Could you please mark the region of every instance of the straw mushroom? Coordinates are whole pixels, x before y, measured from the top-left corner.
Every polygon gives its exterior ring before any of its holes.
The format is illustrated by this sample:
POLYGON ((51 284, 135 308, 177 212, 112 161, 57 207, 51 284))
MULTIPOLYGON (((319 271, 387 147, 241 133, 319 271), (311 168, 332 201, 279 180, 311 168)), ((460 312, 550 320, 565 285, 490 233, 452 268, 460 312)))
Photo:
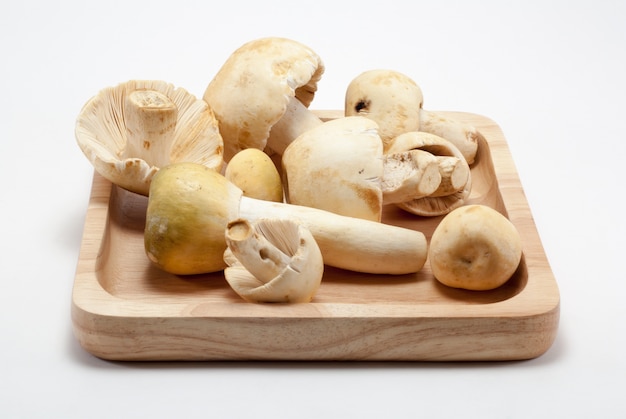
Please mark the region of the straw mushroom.
POLYGON ((221 170, 223 163, 223 143, 214 114, 204 101, 193 96, 185 90, 162 81, 131 81, 103 89, 83 106, 76 121, 75 132, 78 145, 100 175, 123 188, 139 194, 147 195, 152 178, 159 168, 174 162, 189 161, 204 165, 213 170, 221 170))
POLYGON ((349 270, 370 273, 401 274, 414 273, 422 268, 426 260, 427 244, 424 234, 418 231, 340 215, 318 209, 245 197, 241 190, 219 173, 204 166, 192 163, 180 163, 169 165, 161 169, 153 179, 148 200, 144 238, 146 253, 155 265, 168 272, 176 274, 195 274, 219 271, 225 268, 223 256, 227 246, 224 233, 229 222, 241 218, 253 222, 262 218, 274 218, 291 219, 309 229, 316 241, 327 265, 349 270))
POLYGON ((417 131, 402 134, 396 137, 388 150, 389 155, 411 150, 419 150, 430 153, 434 156, 437 162, 441 181, 435 191, 427 196, 416 199, 403 201, 395 204, 399 207, 410 213, 423 216, 436 216, 446 214, 464 204, 471 191, 471 173, 469 165, 459 150, 450 141, 429 133, 417 131))
POLYGON ((444 217, 433 233, 429 249, 429 260, 433 274, 438 281, 447 286, 472 290, 488 290, 496 288, 507 282, 516 270, 521 260, 522 252, 521 238, 515 226, 503 215, 494 209, 484 205, 468 205, 454 210, 444 217))
POLYGON ((237 219, 228 224, 226 232, 227 249, 224 254, 224 259, 228 266, 224 272, 227 281, 233 290, 245 300, 251 302, 280 302, 287 303, 310 302, 320 286, 324 270, 324 262, 318 245, 308 229, 290 219, 262 219, 252 223, 244 219, 237 219))
POLYGON ((379 124, 381 137, 385 145, 385 152, 396 137, 404 132, 419 131, 431 133, 444 138, 453 143, 461 152, 470 166, 474 161, 477 150, 480 133, 472 126, 434 112, 423 109, 423 94, 417 83, 405 74, 392 70, 378 69, 363 72, 351 81, 346 91, 344 112, 346 116, 359 115, 371 118, 379 124))
POLYGON ((230 56, 207 86, 203 98, 212 107, 220 124, 220 130, 225 146, 224 158, 227 162, 240 150, 248 148, 268 149, 268 154, 274 152, 281 154, 291 140, 301 133, 307 130, 309 125, 315 126, 322 122, 308 108, 317 90, 317 84, 324 71, 324 66, 319 56, 308 47, 290 39, 274 37, 253 40, 241 46, 230 56))

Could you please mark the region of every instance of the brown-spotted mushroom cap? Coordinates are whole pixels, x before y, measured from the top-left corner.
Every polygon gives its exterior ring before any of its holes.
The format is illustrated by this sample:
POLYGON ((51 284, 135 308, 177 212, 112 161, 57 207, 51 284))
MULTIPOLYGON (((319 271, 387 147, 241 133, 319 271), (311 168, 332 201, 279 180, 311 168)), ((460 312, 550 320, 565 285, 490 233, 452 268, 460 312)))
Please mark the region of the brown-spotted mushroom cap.
POLYGON ((294 98, 306 108, 310 105, 317 90, 317 84, 324 71, 324 66, 319 56, 307 46, 286 38, 269 37, 251 41, 238 48, 226 61, 208 85, 204 94, 204 100, 209 103, 219 121, 220 129, 225 145, 224 157, 227 162, 240 150, 248 148, 266 149, 271 129, 284 115, 290 102, 294 98))
POLYGON ((374 221, 381 221, 383 198, 381 179, 383 175, 382 143, 377 131, 377 123, 367 118, 355 116, 331 120, 300 135, 287 148, 282 157, 285 194, 289 203, 326 210, 337 214, 374 221))
POLYGON ((148 80, 132 80, 113 87, 104 88, 83 106, 76 121, 75 132, 77 143, 98 173, 116 185, 139 194, 148 195, 150 184, 155 173, 162 167, 174 162, 193 162, 218 171, 223 167, 223 143, 214 114, 205 101, 197 98, 183 89, 162 81, 148 80))
POLYGON ((402 134, 395 138, 388 149, 389 154, 398 153, 410 150, 421 150, 429 152, 441 160, 442 181, 437 191, 429 196, 395 204, 399 207, 413 214, 423 216, 434 216, 443 215, 463 205, 469 196, 472 182, 470 168, 462 154, 454 144, 445 139, 426 132, 413 131, 402 134), (450 160, 455 160, 455 166, 449 165, 450 160), (448 170, 453 172, 444 173, 448 170))

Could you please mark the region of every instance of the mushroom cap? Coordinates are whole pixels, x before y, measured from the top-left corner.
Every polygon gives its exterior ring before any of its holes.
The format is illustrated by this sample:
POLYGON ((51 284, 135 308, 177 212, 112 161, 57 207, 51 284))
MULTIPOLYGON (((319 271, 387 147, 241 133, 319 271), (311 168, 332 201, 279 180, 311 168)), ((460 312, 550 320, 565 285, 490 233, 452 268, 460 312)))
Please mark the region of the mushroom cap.
POLYGON ((317 90, 317 84, 324 71, 324 66, 319 56, 307 46, 287 38, 269 37, 251 41, 238 48, 226 61, 207 87, 203 97, 210 105, 219 121, 221 134, 225 145, 224 157, 227 162, 240 150, 248 148, 265 149, 271 128, 285 113, 290 98, 295 97, 308 108, 317 90))
POLYGON ((282 158, 285 194, 287 201, 292 204, 316 208, 342 215, 374 221, 381 221, 383 199, 381 181, 384 172, 382 146, 381 140, 377 133, 377 124, 372 120, 358 115, 330 120, 302 134, 287 147, 282 158))
POLYGON ((367 117, 374 120, 378 123, 380 136, 386 148, 393 138, 405 132, 418 131, 420 127, 420 110, 423 104, 423 95, 419 86, 409 77, 399 72, 385 69, 376 69, 363 72, 352 80, 347 88, 345 98, 345 116, 351 116, 358 115, 367 117))
MULTIPOLYGON (((156 80, 132 80, 113 87, 104 88, 87 102, 82 108, 76 121, 75 134, 78 145, 99 174, 120 187, 147 196, 153 176, 161 168, 149 159, 149 153, 129 156, 124 152, 128 148, 126 126, 126 98, 133 92, 140 90, 152 90, 162 93, 174 103, 178 111, 175 129, 170 144, 166 145, 169 149, 169 163, 182 162, 195 162, 217 171, 221 170, 223 163, 223 142, 215 116, 207 104, 181 88, 176 88, 171 84, 156 80)), ((143 149, 140 144, 133 149, 143 149)))
POLYGON ((224 176, 243 191, 243 196, 275 202, 283 202, 283 190, 281 177, 274 163, 267 153, 255 148, 251 148, 242 150, 235 154, 226 167, 224 176))
POLYGON ((242 191, 219 173, 203 165, 187 162, 170 164, 161 169, 155 174, 149 193, 144 234, 144 245, 147 256, 156 266, 167 272, 180 275, 198 274, 219 271, 225 268, 223 254, 227 246, 224 236, 225 228, 231 220, 237 217, 242 191))
POLYGON ((438 281, 451 287, 473 290, 487 290, 499 287, 511 277, 520 263, 522 254, 522 245, 519 233, 513 224, 504 215, 485 205, 468 205, 456 209, 444 217, 433 233, 429 248, 428 255, 433 274, 438 281))
MULTIPOLYGON (((418 149, 430 152, 437 156, 450 156, 459 158, 461 164, 467 165, 467 162, 458 148, 451 142, 441 137, 429 133, 417 131, 412 131, 399 135, 391 142, 387 151, 390 154, 414 149, 418 149)), ((395 204, 406 211, 421 216, 437 216, 446 214, 458 207, 464 205, 470 194, 472 181, 468 166, 467 170, 469 174, 467 181, 463 189, 448 195, 440 196, 429 196, 412 200, 402 203, 395 204)))

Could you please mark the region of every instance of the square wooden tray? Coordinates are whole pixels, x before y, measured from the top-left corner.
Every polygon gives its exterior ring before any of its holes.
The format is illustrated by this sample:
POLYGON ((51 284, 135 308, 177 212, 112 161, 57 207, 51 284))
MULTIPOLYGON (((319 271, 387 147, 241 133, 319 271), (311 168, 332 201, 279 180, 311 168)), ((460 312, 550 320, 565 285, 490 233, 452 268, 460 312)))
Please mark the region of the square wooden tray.
MULTIPOLYGON (((144 252, 143 231, 147 199, 114 186, 99 175, 94 175, 72 296, 72 318, 75 336, 85 350, 100 358, 114 360, 406 360, 420 361, 519 360, 537 357, 547 351, 555 339, 559 318, 559 291, 546 257, 504 136, 495 122, 480 115, 456 112, 441 112, 475 125, 486 139, 472 168, 473 187, 469 202, 490 205, 510 218, 521 234, 523 245, 523 258, 518 270, 506 284, 496 290, 475 292, 452 289, 439 284, 433 277, 428 262, 417 274, 394 276, 361 274, 327 267, 320 289, 310 304, 255 304, 244 302, 228 285, 221 273, 184 277, 167 274, 153 267, 144 252)), ((413 216, 394 207, 385 209, 384 222, 421 230, 429 238, 441 218, 424 218, 413 216)), ((324 119, 342 116, 338 111, 317 111, 324 119)))

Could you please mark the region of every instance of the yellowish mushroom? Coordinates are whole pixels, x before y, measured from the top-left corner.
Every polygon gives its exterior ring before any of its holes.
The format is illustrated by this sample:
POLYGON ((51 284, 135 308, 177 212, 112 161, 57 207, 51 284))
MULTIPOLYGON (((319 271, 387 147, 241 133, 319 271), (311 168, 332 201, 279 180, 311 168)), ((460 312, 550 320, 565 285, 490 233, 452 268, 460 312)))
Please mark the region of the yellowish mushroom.
POLYGON ((240 151, 231 159, 226 167, 224 175, 227 179, 233 183, 243 191, 243 195, 248 197, 277 202, 283 202, 283 188, 280 174, 271 158, 264 152, 255 148, 249 148, 240 151))

